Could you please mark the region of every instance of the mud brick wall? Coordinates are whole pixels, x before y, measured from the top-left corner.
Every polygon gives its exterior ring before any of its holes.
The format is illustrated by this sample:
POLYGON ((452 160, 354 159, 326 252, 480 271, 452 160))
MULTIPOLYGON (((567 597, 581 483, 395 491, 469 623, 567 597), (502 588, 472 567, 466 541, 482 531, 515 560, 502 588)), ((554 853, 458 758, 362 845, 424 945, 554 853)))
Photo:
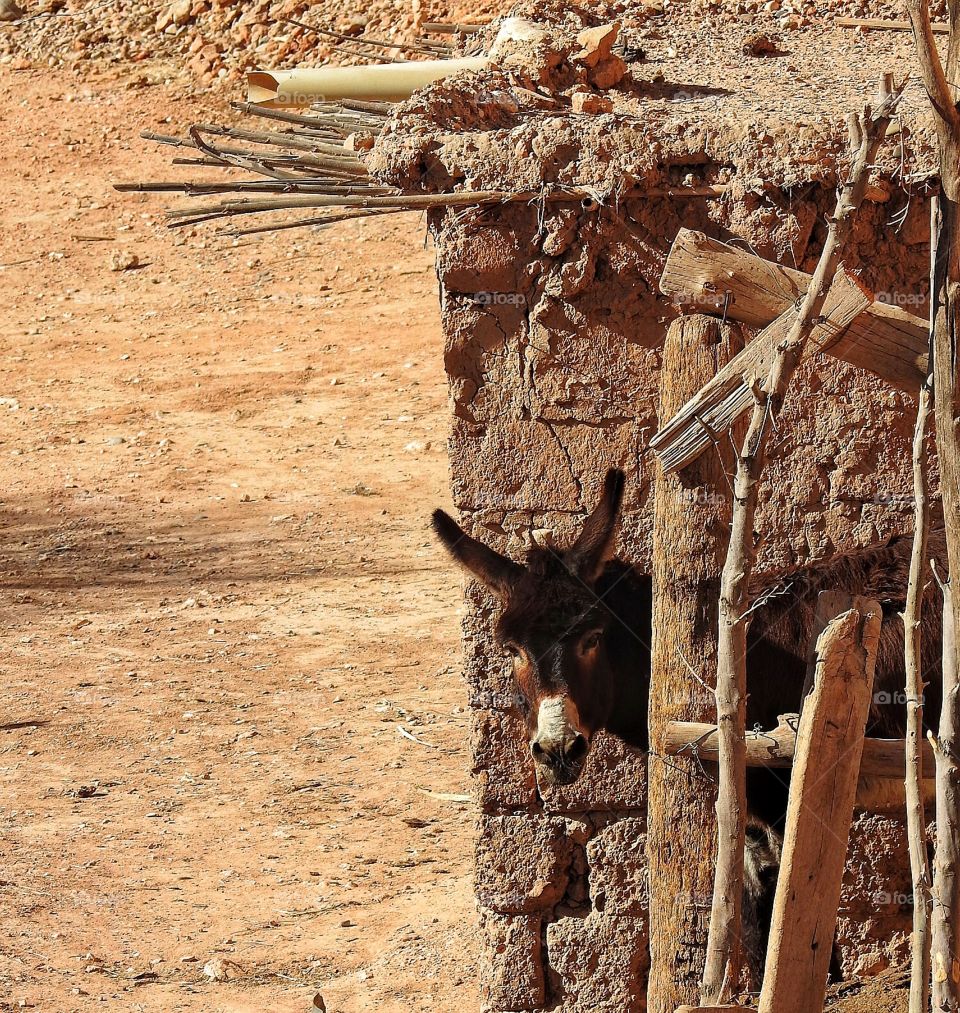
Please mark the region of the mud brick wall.
MULTIPOLYGON (((613 209, 510 206, 469 216, 438 213, 433 219, 452 411, 450 450, 454 498, 468 531, 520 559, 531 540, 552 536, 561 543, 577 531, 608 466, 625 468, 629 480, 619 554, 642 568, 650 565, 651 461, 645 447, 657 424, 659 349, 672 308, 655 294, 668 243, 682 224, 727 239, 740 235, 762 254, 811 270, 823 238, 822 214, 832 206, 833 193, 816 193, 802 201, 750 198, 744 202, 635 203, 613 209)), ((487 946, 483 1002, 491 1011, 560 1010, 570 1013, 643 1010, 646 972, 645 761, 608 736, 592 751, 585 773, 573 787, 543 790, 536 782, 509 674, 490 638, 495 603, 471 583, 464 629, 465 672, 473 718, 473 763, 480 807, 475 887, 487 946)), ((857 369, 819 358, 803 367, 782 415, 757 529, 776 534, 761 545, 761 566, 770 573, 911 529, 909 441, 913 402, 857 369)), ((907 870, 903 830, 897 818, 858 816, 843 903, 840 935, 847 971, 877 971, 905 952, 909 919, 909 877, 890 869, 907 870)), ((916 200, 899 232, 887 228, 891 206, 868 206, 857 227, 851 263, 883 297, 903 303, 926 291, 926 209, 916 200)))

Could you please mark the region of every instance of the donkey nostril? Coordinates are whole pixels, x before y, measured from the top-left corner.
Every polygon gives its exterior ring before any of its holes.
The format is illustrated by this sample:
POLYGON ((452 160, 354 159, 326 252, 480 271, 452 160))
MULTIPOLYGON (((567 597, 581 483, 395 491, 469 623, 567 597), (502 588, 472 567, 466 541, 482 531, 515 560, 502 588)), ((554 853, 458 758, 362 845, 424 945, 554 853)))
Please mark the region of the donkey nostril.
POLYGON ((587 742, 585 738, 582 734, 578 734, 573 740, 566 751, 566 757, 568 761, 577 761, 585 756, 587 749, 587 742))
POLYGON ((534 741, 531 745, 532 754, 538 759, 542 759, 545 755, 545 751, 538 741, 534 741))

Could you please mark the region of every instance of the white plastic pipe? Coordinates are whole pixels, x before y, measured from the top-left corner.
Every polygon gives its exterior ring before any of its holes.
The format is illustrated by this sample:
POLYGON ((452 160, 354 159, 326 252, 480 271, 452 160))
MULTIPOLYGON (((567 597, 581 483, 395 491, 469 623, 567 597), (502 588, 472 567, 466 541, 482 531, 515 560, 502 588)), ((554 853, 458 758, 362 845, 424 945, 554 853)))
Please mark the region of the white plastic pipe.
POLYGON ((308 106, 317 102, 343 99, 397 101, 408 98, 415 91, 434 81, 461 71, 478 71, 486 69, 491 63, 487 57, 468 58, 363 66, 250 72, 247 76, 249 102, 271 106, 308 106))

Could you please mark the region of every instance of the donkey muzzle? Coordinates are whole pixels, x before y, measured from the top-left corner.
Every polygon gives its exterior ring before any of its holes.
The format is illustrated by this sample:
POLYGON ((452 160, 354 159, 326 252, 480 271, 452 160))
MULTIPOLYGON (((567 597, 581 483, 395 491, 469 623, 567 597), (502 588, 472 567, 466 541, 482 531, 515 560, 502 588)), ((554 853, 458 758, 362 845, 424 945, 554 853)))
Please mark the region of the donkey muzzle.
POLYGON ((580 773, 589 750, 589 738, 579 729, 580 722, 576 707, 568 697, 557 696, 542 700, 539 707, 536 733, 531 742, 531 751, 539 772, 548 783, 569 784, 576 780, 580 773))

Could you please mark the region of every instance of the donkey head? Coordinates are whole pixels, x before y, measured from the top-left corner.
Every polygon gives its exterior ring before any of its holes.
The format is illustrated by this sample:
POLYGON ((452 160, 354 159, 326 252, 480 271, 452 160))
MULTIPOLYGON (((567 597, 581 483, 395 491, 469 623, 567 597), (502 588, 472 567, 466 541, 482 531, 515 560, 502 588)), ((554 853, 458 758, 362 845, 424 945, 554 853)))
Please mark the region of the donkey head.
POLYGON ((608 640, 616 621, 596 587, 612 554, 625 480, 624 472, 612 469, 606 475, 602 497, 573 545, 565 551, 539 547, 531 549, 523 566, 468 536, 445 512, 435 511, 433 518, 434 529, 453 558, 500 599, 503 609, 494 631, 498 644, 511 660, 538 777, 548 783, 571 784, 580 774, 595 732, 609 721, 614 704, 614 682, 608 640))

